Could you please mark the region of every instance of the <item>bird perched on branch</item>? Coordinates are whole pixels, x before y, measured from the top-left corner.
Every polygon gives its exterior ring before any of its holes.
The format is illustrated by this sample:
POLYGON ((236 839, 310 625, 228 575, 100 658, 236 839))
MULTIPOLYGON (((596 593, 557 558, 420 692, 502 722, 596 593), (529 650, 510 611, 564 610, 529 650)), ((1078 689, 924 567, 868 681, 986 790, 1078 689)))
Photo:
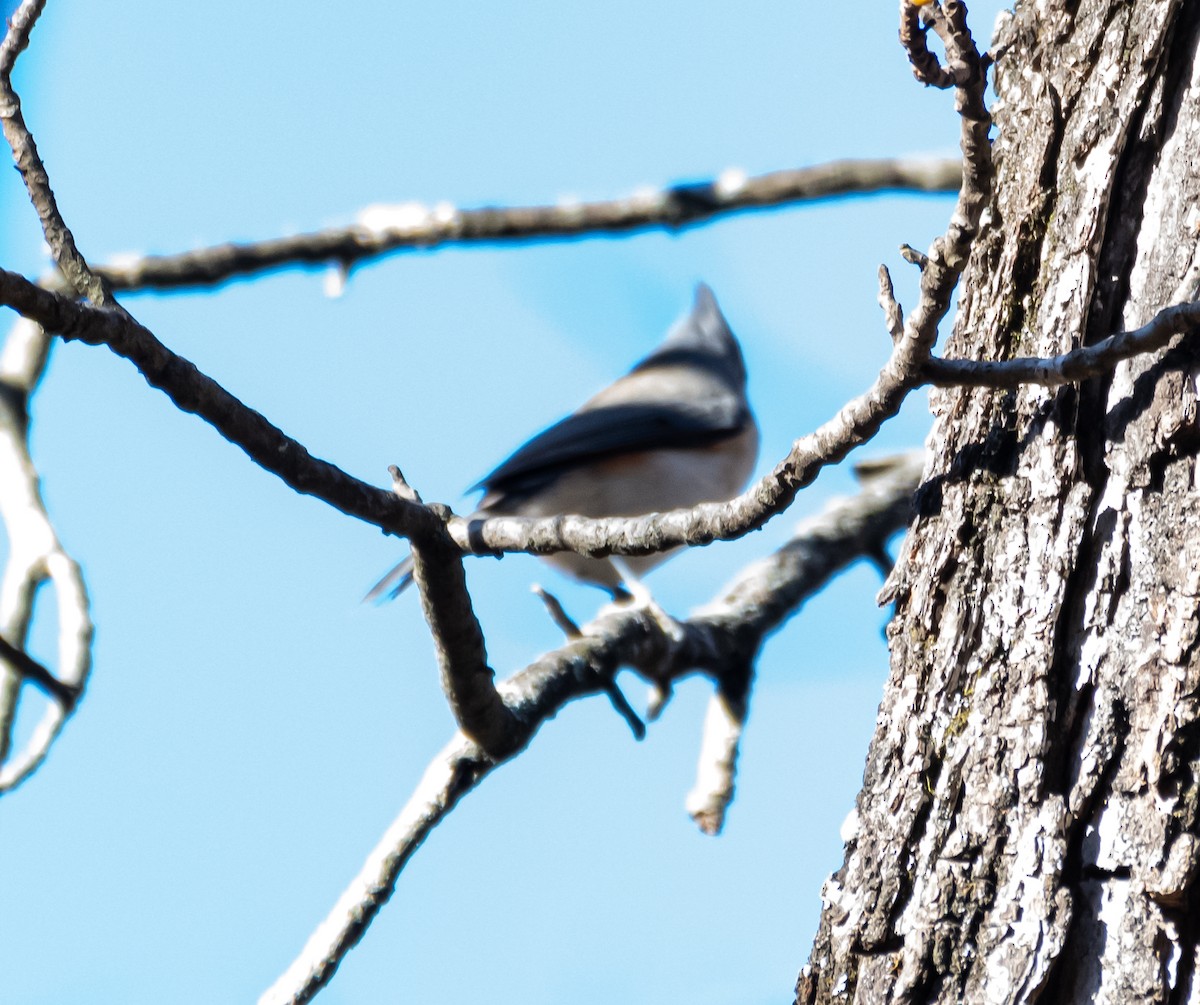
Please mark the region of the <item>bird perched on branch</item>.
MULTIPOLYGON (((760 436, 746 396, 746 371, 741 351, 709 287, 699 283, 690 313, 674 327, 662 344, 624 376, 583 404, 578 410, 531 439, 473 487, 485 492, 473 519, 500 516, 540 517, 569 514, 593 517, 634 516, 730 499, 741 491, 753 470, 760 436)), ((637 576, 667 558, 671 553, 596 559, 567 552, 541 557, 560 570, 622 598, 627 574, 637 576)), ((412 559, 397 564, 367 595, 368 600, 399 595, 412 580, 412 559)))

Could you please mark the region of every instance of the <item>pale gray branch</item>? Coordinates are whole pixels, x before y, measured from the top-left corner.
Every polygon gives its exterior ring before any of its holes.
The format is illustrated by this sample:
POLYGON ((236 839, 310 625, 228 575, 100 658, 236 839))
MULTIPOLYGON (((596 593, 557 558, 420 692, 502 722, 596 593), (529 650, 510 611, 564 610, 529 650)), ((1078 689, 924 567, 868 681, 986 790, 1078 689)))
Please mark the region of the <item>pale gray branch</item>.
POLYGON ((710 698, 703 728, 703 736, 695 783, 686 800, 686 810, 703 833, 715 836, 723 829, 727 811, 734 797, 736 770, 741 738, 745 722, 746 707, 744 702, 731 700, 730 696, 719 689, 710 698))
POLYGON ((903 336, 904 324, 903 312, 895 297, 893 284, 889 272, 885 265, 880 265, 878 274, 879 284, 878 301, 884 313, 886 327, 894 343, 898 342, 903 336))
POLYGON ((1165 308, 1146 324, 1135 330, 1116 333, 1092 345, 1083 347, 1049 358, 1030 357, 999 361, 931 358, 926 365, 926 380, 941 387, 957 386, 1013 388, 1028 384, 1052 387, 1080 381, 1108 373, 1121 361, 1163 348, 1177 335, 1195 335, 1200 328, 1200 302, 1189 302, 1165 308))
POLYGON ((445 202, 432 205, 414 202, 366 207, 353 225, 249 243, 227 243, 173 255, 134 257, 95 268, 118 291, 216 286, 232 279, 288 267, 321 267, 332 263, 344 270, 368 260, 404 250, 426 250, 447 245, 515 243, 577 239, 598 234, 632 234, 654 229, 676 230, 701 224, 720 216, 845 195, 888 191, 953 192, 959 187, 960 165, 956 158, 897 158, 868 160, 843 160, 749 177, 742 171, 728 170, 712 180, 641 190, 623 198, 593 202, 567 201, 543 206, 459 208, 445 202))
MULTIPOLYGON (((26 0, 18 6, 9 20, 5 35, 0 44, 0 85, 7 85, 17 58, 28 45, 30 35, 34 25, 44 9, 45 0, 26 0)), ((0 104, 0 114, 3 114, 3 104, 0 104)))
MULTIPOLYGON (((886 550, 887 534, 880 534, 876 522, 885 511, 890 522, 907 519, 909 487, 915 488, 922 474, 924 454, 918 451, 856 466, 862 489, 858 496, 833 499, 821 513, 800 522, 791 541, 775 554, 745 570, 714 606, 694 613, 693 621, 713 616, 721 624, 722 612, 733 601, 736 611, 757 613, 765 625, 797 609, 804 599, 818 592, 839 567, 847 551, 873 561, 886 550)), ((690 814, 705 833, 720 833, 733 795, 739 745, 754 675, 752 661, 723 675, 709 704, 696 780, 686 802, 690 814)), ((736 624, 725 624, 727 630, 735 630, 736 624)))
POLYGON ((92 628, 87 594, 79 567, 60 544, 41 497, 39 477, 30 453, 28 401, 44 371, 50 339, 39 326, 25 319, 18 319, 0 352, 0 515, 9 544, 9 553, 0 582, 0 635, 6 643, 0 650, 0 793, 17 786, 39 766, 74 707, 90 673, 92 628), (48 579, 55 590, 58 615, 58 677, 53 676, 23 651, 32 622, 38 590, 48 579), (27 679, 53 698, 22 749, 13 751, 13 733, 22 687, 27 679))

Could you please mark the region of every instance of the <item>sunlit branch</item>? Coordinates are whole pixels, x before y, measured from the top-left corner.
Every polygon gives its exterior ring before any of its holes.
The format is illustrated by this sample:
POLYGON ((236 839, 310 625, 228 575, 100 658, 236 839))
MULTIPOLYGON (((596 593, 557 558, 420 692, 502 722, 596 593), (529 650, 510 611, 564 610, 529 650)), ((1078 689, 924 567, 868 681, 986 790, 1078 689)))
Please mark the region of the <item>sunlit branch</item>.
POLYGON ((332 266, 345 270, 395 252, 480 244, 488 245, 573 240, 600 235, 629 235, 657 229, 674 231, 697 226, 726 215, 836 197, 893 191, 952 194, 960 184, 960 162, 955 158, 891 158, 870 160, 842 160, 755 176, 728 169, 715 179, 640 190, 626 197, 592 202, 569 201, 537 206, 460 208, 445 202, 428 205, 416 202, 370 206, 361 211, 352 225, 244 243, 229 242, 177 254, 122 258, 95 269, 118 291, 210 287, 272 270, 332 266))

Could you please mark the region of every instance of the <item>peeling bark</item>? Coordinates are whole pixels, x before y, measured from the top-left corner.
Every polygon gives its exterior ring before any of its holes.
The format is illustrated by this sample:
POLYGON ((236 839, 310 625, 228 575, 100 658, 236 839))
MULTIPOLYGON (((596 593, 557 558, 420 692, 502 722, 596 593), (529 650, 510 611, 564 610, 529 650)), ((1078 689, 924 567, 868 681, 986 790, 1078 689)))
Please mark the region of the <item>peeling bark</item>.
MULTIPOLYGON (((1178 346, 1119 365, 1113 377, 1076 388, 935 391, 930 465, 917 501, 918 518, 886 593, 898 606, 890 630, 891 670, 842 867, 826 884, 819 932, 797 987, 797 1002, 1176 1002, 1200 1000, 1194 985, 1200 929, 1200 659, 1200 541, 1196 353, 1178 346)), ((995 197, 975 246, 948 355, 984 359, 1057 354, 1145 322, 1158 310, 1200 292, 1200 5, 1175 0, 1052 2, 1021 5, 996 39, 995 197)))

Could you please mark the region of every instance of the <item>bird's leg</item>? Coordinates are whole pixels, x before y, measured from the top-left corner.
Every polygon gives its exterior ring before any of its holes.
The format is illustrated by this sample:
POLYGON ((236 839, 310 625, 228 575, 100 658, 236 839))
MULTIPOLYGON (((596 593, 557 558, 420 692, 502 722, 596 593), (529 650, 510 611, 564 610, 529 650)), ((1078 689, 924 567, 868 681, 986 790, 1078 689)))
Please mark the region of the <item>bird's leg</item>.
POLYGON ((605 676, 602 680, 603 688, 614 709, 628 724, 636 740, 644 739, 647 727, 631 706, 612 676, 605 676))
POLYGON ((622 577, 623 591, 629 599, 625 602, 637 609, 643 610, 654 619, 672 645, 681 644, 685 636, 685 631, 678 621, 666 612, 655 600, 647 587, 632 571, 620 556, 612 556, 611 560, 622 577))
MULTIPOLYGON (((660 606, 643 582, 636 576, 619 555, 610 557, 622 578, 622 588, 628 599, 623 603, 645 613, 660 629, 666 641, 667 654, 662 662, 664 668, 671 665, 670 653, 683 643, 686 634, 681 624, 660 606)), ((666 673, 657 676, 651 668, 640 668, 650 677, 651 685, 647 700, 647 718, 652 721, 658 718, 672 695, 672 684, 670 676, 666 673)))

